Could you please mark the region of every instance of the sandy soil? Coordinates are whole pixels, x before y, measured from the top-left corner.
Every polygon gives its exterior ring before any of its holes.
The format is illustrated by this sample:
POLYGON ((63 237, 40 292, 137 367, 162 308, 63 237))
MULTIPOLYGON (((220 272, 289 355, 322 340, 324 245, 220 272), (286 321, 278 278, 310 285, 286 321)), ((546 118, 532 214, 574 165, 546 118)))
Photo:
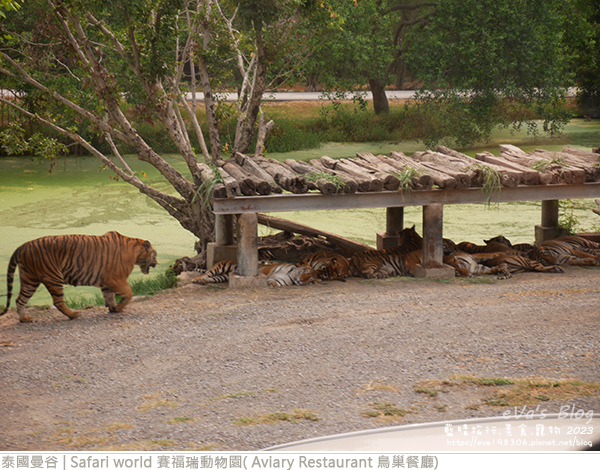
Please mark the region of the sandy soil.
MULTIPOLYGON (((0 319, 0 450, 251 450, 291 441, 335 433, 400 424, 500 415, 513 407, 487 405, 484 399, 510 387, 470 385, 459 377, 572 379, 600 383, 600 269, 569 268, 565 274, 519 274, 508 280, 462 280, 436 281, 399 278, 380 281, 352 280, 285 289, 264 288, 235 290, 220 287, 189 285, 132 303, 123 314, 108 314, 104 308, 87 309, 78 320, 70 321, 55 309, 32 311, 34 323, 19 324, 14 309, 0 319), (395 411, 386 416, 377 412, 384 408, 395 411)), ((561 405, 600 413, 599 387, 585 391, 543 396, 515 403, 529 410, 559 411, 561 405)))

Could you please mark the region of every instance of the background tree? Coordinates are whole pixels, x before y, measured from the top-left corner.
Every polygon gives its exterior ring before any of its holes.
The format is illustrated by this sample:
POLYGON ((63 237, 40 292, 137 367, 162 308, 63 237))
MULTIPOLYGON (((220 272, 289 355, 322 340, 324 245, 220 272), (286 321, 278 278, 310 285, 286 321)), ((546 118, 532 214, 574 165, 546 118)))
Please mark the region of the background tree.
POLYGON ((0 98, 3 103, 84 147, 119 177, 155 201, 199 239, 197 250, 203 252, 213 233, 213 218, 207 204, 202 203, 201 193, 216 173, 208 164, 217 162, 226 154, 251 151, 262 95, 265 90, 269 48, 268 39, 284 20, 296 14, 302 2, 298 0, 132 0, 125 2, 106 2, 102 0, 28 0, 20 11, 7 13, 0 50, 1 87, 22 91, 18 100, 0 98), (161 124, 186 164, 187 176, 176 170, 136 131, 136 120, 142 119, 161 124), (234 106, 235 131, 230 143, 222 140, 217 88, 236 82, 241 96, 234 106), (155 167, 173 190, 166 192, 147 184, 130 168, 122 154, 123 148, 132 149, 138 159, 155 167), (102 152, 97 144, 102 138, 110 152, 102 152))
POLYGON ((575 72, 578 89, 578 103, 588 117, 600 118, 600 3, 594 0, 573 0, 567 16, 568 26, 565 31, 568 35, 569 43, 571 47, 573 68, 575 72))
POLYGON ((394 82, 394 77, 403 76, 405 69, 402 56, 410 45, 405 36, 407 28, 424 22, 433 3, 427 2, 392 0, 329 0, 323 3, 323 12, 328 13, 314 26, 320 30, 315 46, 317 51, 304 68, 308 81, 314 89, 319 84, 329 91, 335 90, 350 91, 367 87, 372 92, 374 110, 376 114, 389 112, 389 106, 385 90, 386 86, 394 82))
POLYGON ((544 132, 558 132, 570 117, 564 109, 565 87, 572 83, 567 70, 568 56, 565 52, 564 28, 566 3, 561 0, 437 0, 435 14, 429 18, 420 32, 413 37, 407 60, 411 71, 426 84, 418 93, 418 105, 431 119, 427 142, 431 147, 444 137, 450 137, 460 146, 487 139, 496 125, 520 127, 524 122, 535 132, 535 118, 542 118, 544 132))

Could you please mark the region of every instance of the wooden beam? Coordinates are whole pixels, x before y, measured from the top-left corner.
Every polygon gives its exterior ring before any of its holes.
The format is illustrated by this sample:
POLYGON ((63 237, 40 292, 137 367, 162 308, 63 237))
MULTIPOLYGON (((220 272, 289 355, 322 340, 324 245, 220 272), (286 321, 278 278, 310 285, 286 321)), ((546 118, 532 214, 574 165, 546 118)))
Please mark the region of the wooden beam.
POLYGON ((402 192, 398 191, 367 192, 363 193, 326 195, 318 194, 286 194, 267 196, 246 196, 231 198, 213 198, 213 210, 215 214, 236 214, 248 212, 277 212, 315 210, 351 209, 360 208, 423 206, 433 204, 444 204, 493 203, 566 199, 596 198, 600 197, 600 183, 585 183, 576 185, 557 184, 528 186, 518 186, 514 188, 504 188, 500 191, 485 193, 479 188, 472 188, 449 190, 433 189, 435 190, 402 192))
POLYGON ((355 253, 372 249, 369 245, 361 243, 327 232, 321 231, 303 224, 298 223, 263 214, 258 214, 258 222, 263 225, 284 231, 311 236, 319 236, 340 247, 346 256, 350 256, 355 253))

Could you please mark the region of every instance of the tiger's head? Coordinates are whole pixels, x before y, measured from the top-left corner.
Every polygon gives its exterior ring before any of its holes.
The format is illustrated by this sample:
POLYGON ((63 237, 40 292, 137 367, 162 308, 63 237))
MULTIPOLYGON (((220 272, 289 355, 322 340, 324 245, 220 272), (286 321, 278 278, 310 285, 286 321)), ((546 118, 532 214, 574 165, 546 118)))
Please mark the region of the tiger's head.
POLYGON ((422 248, 423 244, 423 238, 419 235, 415 229, 415 225, 411 226, 413 227, 402 229, 398 234, 398 245, 405 246, 409 249, 418 249, 422 248))
POLYGON ((487 240, 483 240, 486 245, 490 245, 489 244, 494 242, 499 243, 505 245, 512 248, 512 244, 509 239, 508 239, 502 235, 500 235, 487 240))
POLYGON ((316 270, 319 279, 328 280, 343 280, 350 276, 350 264, 348 260, 344 257, 340 255, 335 255, 337 256, 331 258, 329 262, 316 270))
POLYGON ((148 240, 143 240, 141 244, 136 260, 135 264, 139 266, 143 274, 148 274, 151 267, 157 267, 157 253, 148 240))
POLYGON ((310 266, 305 265, 297 268, 297 272, 298 282, 299 285, 303 285, 315 283, 319 280, 317 272, 310 266))

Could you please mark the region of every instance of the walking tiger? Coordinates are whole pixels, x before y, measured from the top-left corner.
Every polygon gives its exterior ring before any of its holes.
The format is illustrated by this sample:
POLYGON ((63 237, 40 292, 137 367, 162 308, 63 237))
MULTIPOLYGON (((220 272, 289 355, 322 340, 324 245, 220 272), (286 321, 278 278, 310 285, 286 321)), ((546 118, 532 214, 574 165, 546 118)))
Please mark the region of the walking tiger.
POLYGON ((71 319, 77 318, 80 313, 69 309, 64 300, 64 284, 79 286, 92 286, 100 288, 110 312, 121 312, 132 298, 133 294, 127 280, 135 265, 139 265, 143 274, 148 274, 150 268, 157 266, 157 253, 149 241, 124 236, 113 230, 101 236, 75 235, 48 236, 29 241, 18 247, 10 258, 7 276, 7 305, 0 315, 6 314, 10 306, 15 271, 18 265, 20 276, 20 292, 16 301, 20 322, 32 322, 31 317, 26 314, 25 307, 41 283, 45 285, 52 297, 54 305, 65 315, 71 319), (122 299, 117 305, 114 294, 120 295, 122 299))

